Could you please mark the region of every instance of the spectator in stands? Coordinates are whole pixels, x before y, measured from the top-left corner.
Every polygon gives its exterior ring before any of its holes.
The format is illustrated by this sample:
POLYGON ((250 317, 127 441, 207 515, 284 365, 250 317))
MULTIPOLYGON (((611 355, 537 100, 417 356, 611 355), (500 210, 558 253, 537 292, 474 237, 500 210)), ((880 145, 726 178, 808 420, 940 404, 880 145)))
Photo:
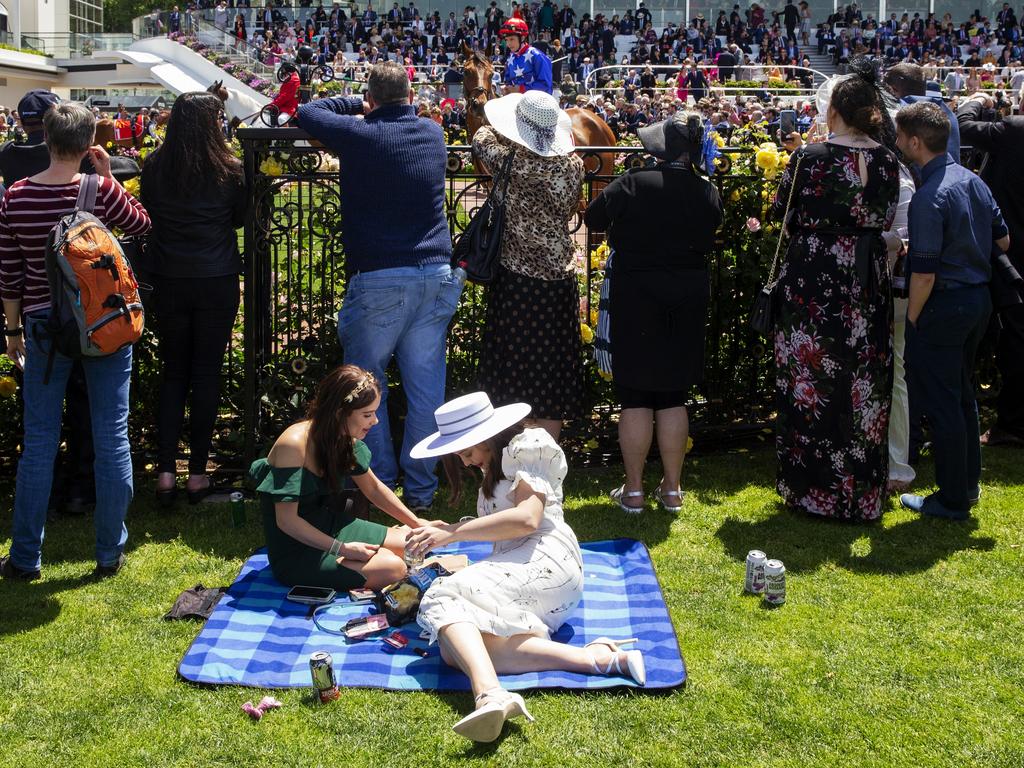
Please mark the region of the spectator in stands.
POLYGON ((740 63, 737 59, 738 47, 733 42, 724 50, 718 54, 716 62, 719 82, 725 83, 732 79, 734 75, 736 65, 740 63))
POLYGON ((962 93, 966 86, 966 79, 961 65, 957 64, 954 69, 947 74, 943 82, 949 95, 952 96, 962 93))
POLYGON ((235 230, 242 225, 247 202, 241 165, 226 142, 219 123, 223 105, 213 94, 185 93, 176 99, 169 119, 164 143, 147 158, 141 182, 141 198, 154 223, 150 250, 161 372, 158 413, 157 499, 164 508, 172 505, 176 497, 176 464, 185 411, 189 404, 189 475, 185 486, 190 504, 197 504, 214 490, 206 469, 220 397, 221 370, 239 305, 241 261, 235 230))
MULTIPOLYGON (((143 234, 151 224, 143 207, 129 195, 112 176, 107 151, 94 145, 95 117, 84 106, 70 102, 53 105, 44 113, 43 124, 51 161, 47 169, 12 185, 0 204, 0 284, 6 320, 7 355, 23 368, 24 444, 16 478, 11 555, 0 559, 0 574, 7 578, 35 579, 40 576, 42 541, 56 453, 58 448, 65 388, 73 361, 51 349, 46 330, 51 301, 45 266, 45 244, 50 230, 75 204, 83 176, 78 169, 87 154, 101 177, 93 213, 108 227, 118 227, 128 234, 143 234)), ((89 357, 82 360, 87 382, 95 451, 96 497, 95 515, 97 576, 116 574, 124 562, 123 551, 128 532, 123 522, 132 496, 132 463, 127 431, 128 399, 133 349, 129 346, 104 357, 89 357)))
POLYGON ((624 484, 610 494, 625 512, 633 514, 644 511, 643 469, 653 436, 656 432, 664 475, 654 494, 666 511, 678 511, 682 507, 681 473, 688 433, 688 415, 685 407, 691 386, 701 380, 709 293, 707 259, 724 212, 716 187, 697 171, 704 135, 703 118, 697 113, 678 113, 668 120, 639 130, 643 147, 660 162, 654 167, 633 170, 610 183, 588 207, 585 218, 589 229, 607 232, 613 253, 609 300, 611 355, 615 392, 622 408, 618 434, 627 476, 624 484), (676 222, 670 234, 660 223, 669 220, 676 222))
POLYGON ((579 294, 573 267, 574 244, 567 225, 577 210, 583 175, 583 161, 573 153, 571 122, 552 96, 534 91, 487 101, 484 109, 490 124, 479 129, 473 139, 474 152, 493 172, 502 169, 511 152, 515 152, 506 201, 506 219, 499 275, 488 291, 479 374, 481 386, 496 404, 528 402, 536 425, 545 428, 557 441, 563 421, 581 416, 582 394, 581 342, 578 314, 579 294))
POLYGON ((341 233, 349 281, 337 324, 346 360, 372 372, 382 389, 378 421, 365 440, 372 450, 374 472, 390 488, 398 481, 398 468, 389 427, 385 370, 394 356, 407 386, 408 410, 400 461, 404 473, 404 503, 416 512, 429 510, 437 484, 433 461, 411 460, 407 450, 433 430, 433 411, 443 402, 445 383, 445 346, 447 327, 460 298, 463 282, 451 269, 451 243, 445 212, 445 170, 447 158, 442 129, 430 120, 416 120, 409 78, 400 64, 388 61, 372 67, 368 81, 368 103, 356 98, 321 99, 299 108, 298 124, 340 157, 340 201, 347 213, 341 233), (387 204, 365 195, 365 181, 371 177, 389 191, 387 204), (366 110, 365 120, 355 117, 366 110))

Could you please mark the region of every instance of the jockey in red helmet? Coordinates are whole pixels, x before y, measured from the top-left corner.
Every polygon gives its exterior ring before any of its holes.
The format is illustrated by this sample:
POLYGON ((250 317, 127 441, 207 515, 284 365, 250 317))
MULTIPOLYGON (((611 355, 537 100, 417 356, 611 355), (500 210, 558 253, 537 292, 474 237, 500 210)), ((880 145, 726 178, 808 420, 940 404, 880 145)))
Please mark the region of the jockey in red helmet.
POLYGON ((523 19, 512 17, 505 21, 499 32, 499 36, 507 42, 509 56, 503 79, 506 92, 524 92, 528 90, 538 90, 551 94, 553 89, 551 60, 544 53, 530 45, 528 41, 529 27, 523 19))

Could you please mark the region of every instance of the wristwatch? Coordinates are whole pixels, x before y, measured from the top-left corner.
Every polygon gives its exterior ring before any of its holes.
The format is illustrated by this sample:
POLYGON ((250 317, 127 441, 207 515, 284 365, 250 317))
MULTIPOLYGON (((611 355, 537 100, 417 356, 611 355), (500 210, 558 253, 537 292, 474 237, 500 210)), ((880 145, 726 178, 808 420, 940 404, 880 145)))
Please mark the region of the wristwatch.
POLYGON ((24 330, 23 326, 11 329, 5 329, 4 333, 6 337, 13 337, 21 335, 24 330))

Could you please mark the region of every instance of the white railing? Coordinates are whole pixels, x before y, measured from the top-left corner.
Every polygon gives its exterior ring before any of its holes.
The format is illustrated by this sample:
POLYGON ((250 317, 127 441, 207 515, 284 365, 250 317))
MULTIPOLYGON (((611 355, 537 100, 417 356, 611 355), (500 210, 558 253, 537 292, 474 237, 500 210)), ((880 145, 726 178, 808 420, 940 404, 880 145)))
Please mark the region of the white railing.
MULTIPOLYGON (((828 75, 809 67, 790 65, 775 65, 743 64, 734 67, 734 77, 738 80, 750 80, 758 83, 758 89, 780 96, 802 96, 815 93, 817 87, 809 89, 797 87, 789 88, 773 88, 768 85, 768 78, 766 70, 798 70, 802 72, 810 72, 814 76, 823 80, 828 79, 828 75), (739 77, 740 70, 764 72, 763 77, 739 77)), ((653 71, 662 71, 669 72, 675 77, 681 70, 681 65, 624 65, 620 64, 600 67, 591 71, 584 80, 583 87, 589 94, 602 90, 620 90, 623 86, 599 88, 591 84, 596 78, 597 73, 601 71, 614 70, 624 76, 611 78, 616 81, 624 79, 625 73, 649 69, 653 71)), ((737 92, 749 92, 752 86, 729 86, 728 81, 724 84, 710 78, 708 90, 722 93, 737 92)), ((718 69, 717 64, 700 62, 693 66, 704 70, 718 69)), ((673 83, 658 87, 652 90, 677 90, 677 86, 673 83)))

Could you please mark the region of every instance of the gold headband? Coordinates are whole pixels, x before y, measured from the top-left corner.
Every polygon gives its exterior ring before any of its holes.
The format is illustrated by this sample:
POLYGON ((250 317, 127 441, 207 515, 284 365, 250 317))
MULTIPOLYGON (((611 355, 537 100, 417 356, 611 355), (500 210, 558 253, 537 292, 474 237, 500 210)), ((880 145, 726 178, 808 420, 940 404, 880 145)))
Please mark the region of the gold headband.
POLYGON ((367 373, 365 377, 356 386, 344 399, 344 403, 351 403, 358 395, 375 382, 374 376, 370 373, 367 373))

